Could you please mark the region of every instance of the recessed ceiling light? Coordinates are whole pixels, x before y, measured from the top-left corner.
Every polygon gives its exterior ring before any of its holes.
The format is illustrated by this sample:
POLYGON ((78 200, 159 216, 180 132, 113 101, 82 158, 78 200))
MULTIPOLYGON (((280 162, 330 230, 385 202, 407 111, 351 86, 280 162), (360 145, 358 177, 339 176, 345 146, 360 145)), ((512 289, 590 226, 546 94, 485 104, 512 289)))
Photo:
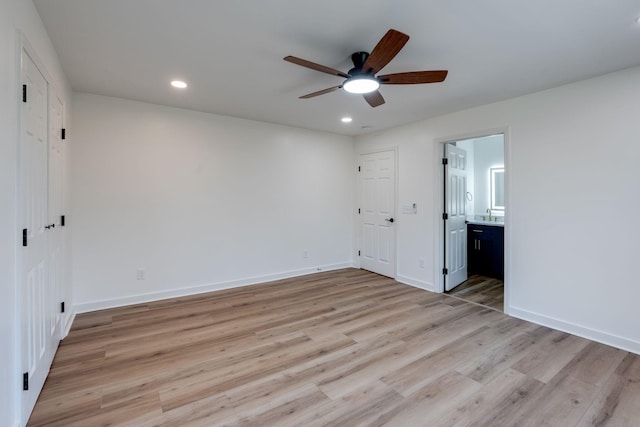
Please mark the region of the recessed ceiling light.
POLYGON ((182 89, 187 88, 187 83, 186 83, 183 81, 177 80, 173 80, 172 82, 171 80, 171 85, 176 88, 182 89))
POLYGON ((348 123, 352 122, 352 118, 350 117, 344 117, 340 120, 344 123, 348 123))

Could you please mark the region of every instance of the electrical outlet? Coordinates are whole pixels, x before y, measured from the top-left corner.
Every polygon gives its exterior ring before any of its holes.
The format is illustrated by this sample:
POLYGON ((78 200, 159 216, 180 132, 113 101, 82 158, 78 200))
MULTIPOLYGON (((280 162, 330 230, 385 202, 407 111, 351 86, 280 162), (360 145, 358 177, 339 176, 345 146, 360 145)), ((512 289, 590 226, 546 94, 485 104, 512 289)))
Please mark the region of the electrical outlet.
POLYGON ((424 258, 420 258, 419 261, 419 268, 424 269, 425 267, 425 260, 424 258))
POLYGON ((303 249, 303 258, 309 258, 309 252, 306 248, 304 251, 303 249))
POLYGON ((138 268, 136 272, 136 276, 137 280, 145 280, 146 272, 144 268, 138 268))

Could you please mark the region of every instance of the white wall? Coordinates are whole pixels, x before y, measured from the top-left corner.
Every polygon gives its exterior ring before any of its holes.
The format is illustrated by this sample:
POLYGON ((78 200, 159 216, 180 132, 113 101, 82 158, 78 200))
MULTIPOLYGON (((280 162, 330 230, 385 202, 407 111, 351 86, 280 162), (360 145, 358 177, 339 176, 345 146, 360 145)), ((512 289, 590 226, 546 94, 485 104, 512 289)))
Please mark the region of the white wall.
POLYGON ((640 240, 640 228, 636 225, 640 204, 638 194, 640 145, 638 141, 637 119, 640 115, 640 67, 627 70, 514 99, 420 122, 356 139, 356 150, 360 151, 379 146, 399 145, 399 184, 400 200, 417 199, 422 207, 410 221, 398 221, 398 276, 416 279, 423 288, 436 289, 440 269, 438 252, 439 224, 435 214, 440 211, 439 176, 441 172, 436 157, 441 151, 434 146, 440 141, 483 135, 492 130, 507 129, 507 251, 507 283, 509 300, 505 303, 509 313, 640 353, 640 288, 637 284, 637 244, 640 240), (423 256, 429 261, 424 269, 419 269, 417 260, 423 256))
POLYGON ((73 275, 75 304, 80 311, 249 283, 353 265, 352 231, 354 158, 353 138, 88 94, 74 94, 74 146, 72 164, 73 220, 73 275), (137 268, 146 269, 146 280, 136 280, 137 268), (308 258, 303 257, 303 250, 308 250, 308 258))
POLYGON ((19 95, 18 30, 22 32, 44 65, 51 82, 65 99, 70 100, 70 91, 54 50, 37 12, 31 1, 21 0, 3 0, 0 4, 0 130, 0 213, 0 311, 2 319, 0 325, 0 425, 5 426, 18 425, 20 414, 20 389, 21 366, 18 351, 18 305, 19 297, 16 279, 16 266, 19 248, 18 243, 18 231, 20 226, 17 214, 17 181, 18 117, 19 95))

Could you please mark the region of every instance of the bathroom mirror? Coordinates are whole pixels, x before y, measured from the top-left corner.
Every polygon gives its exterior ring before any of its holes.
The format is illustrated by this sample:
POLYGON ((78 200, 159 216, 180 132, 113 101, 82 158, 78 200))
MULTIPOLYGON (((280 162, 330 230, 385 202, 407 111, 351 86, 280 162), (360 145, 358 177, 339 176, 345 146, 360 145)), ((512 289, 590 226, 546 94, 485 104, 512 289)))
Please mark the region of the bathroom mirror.
POLYGON ((491 209, 493 210, 505 210, 504 193, 504 167, 491 167, 490 170, 490 179, 491 209))

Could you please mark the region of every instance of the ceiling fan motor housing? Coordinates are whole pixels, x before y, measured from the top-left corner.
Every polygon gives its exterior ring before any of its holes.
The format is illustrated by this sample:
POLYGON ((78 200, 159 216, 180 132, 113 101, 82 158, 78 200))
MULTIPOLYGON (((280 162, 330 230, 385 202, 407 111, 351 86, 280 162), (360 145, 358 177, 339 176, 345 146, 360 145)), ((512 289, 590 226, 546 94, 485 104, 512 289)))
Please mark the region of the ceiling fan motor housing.
POLYGON ((369 56, 369 52, 360 52, 352 53, 351 58, 355 68, 349 70, 348 74, 352 76, 359 74, 363 74, 362 69, 366 61, 369 56))

